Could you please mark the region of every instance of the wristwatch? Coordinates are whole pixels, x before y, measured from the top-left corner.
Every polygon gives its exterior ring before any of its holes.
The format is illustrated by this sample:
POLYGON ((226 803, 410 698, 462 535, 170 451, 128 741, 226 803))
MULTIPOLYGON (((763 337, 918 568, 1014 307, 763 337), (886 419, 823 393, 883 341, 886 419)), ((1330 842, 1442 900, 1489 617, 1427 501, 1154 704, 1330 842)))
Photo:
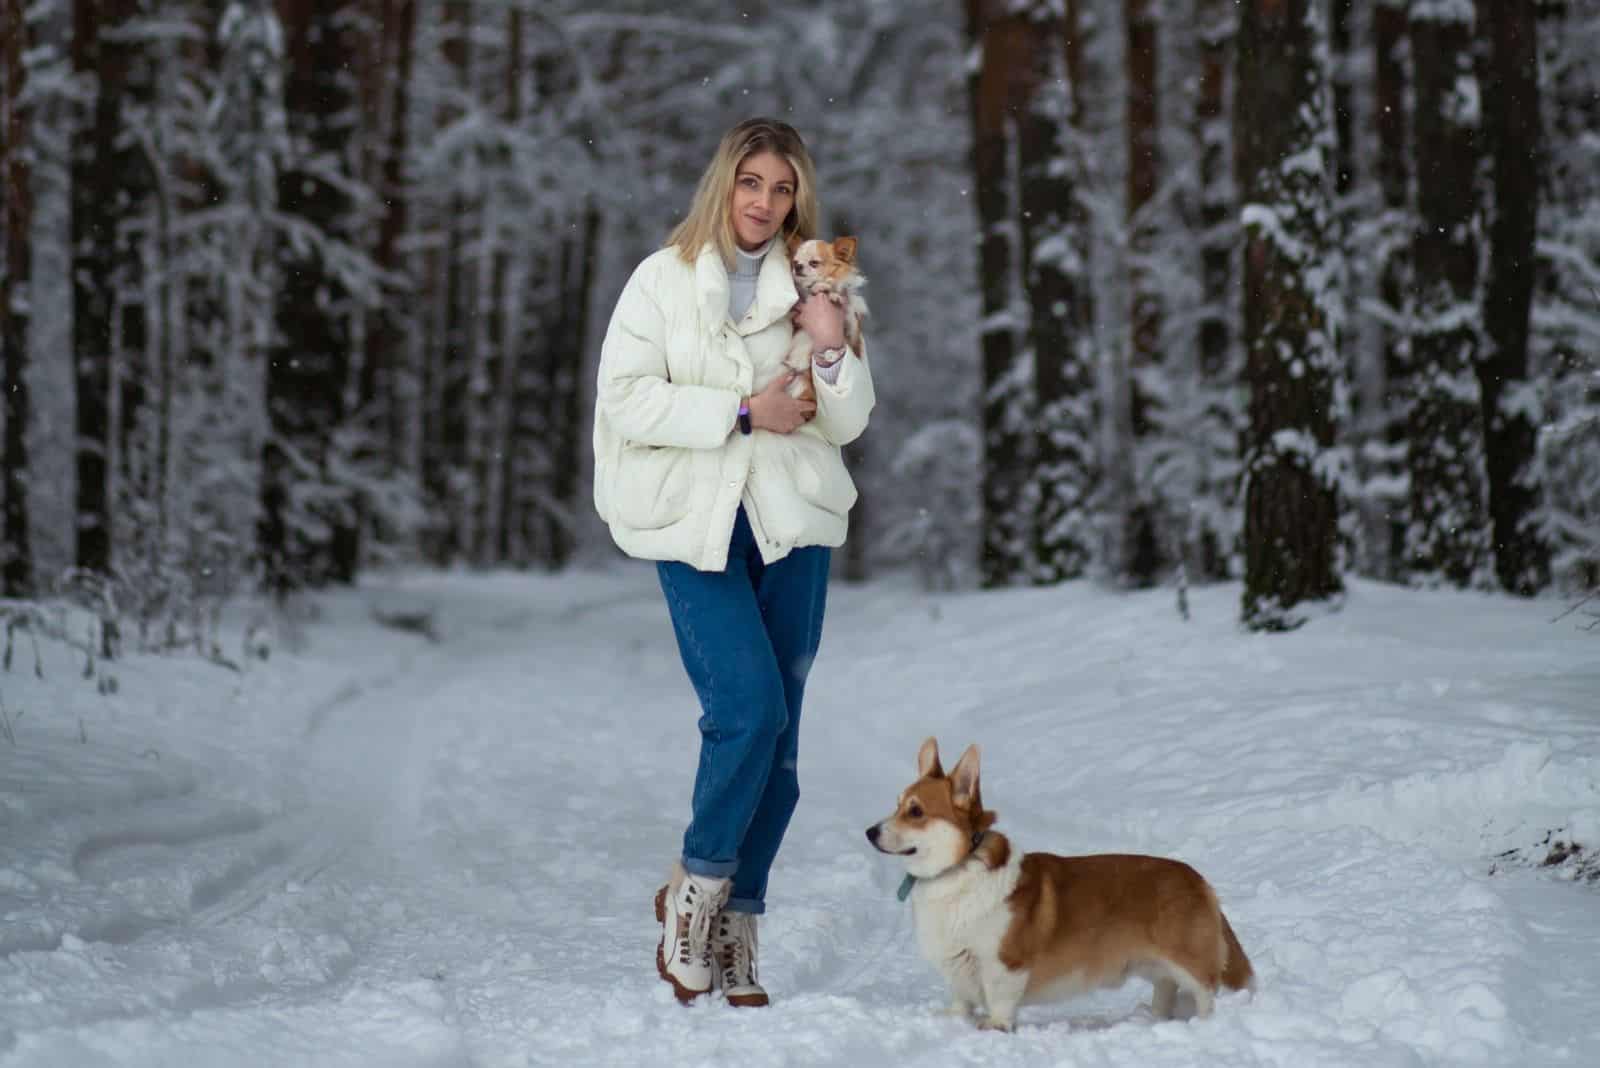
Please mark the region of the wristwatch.
POLYGON ((749 436, 752 432, 752 428, 749 404, 748 400, 742 400, 738 412, 738 427, 741 434, 749 436))
POLYGON ((814 361, 824 366, 830 366, 845 356, 846 349, 842 347, 835 347, 822 350, 813 354, 814 361))

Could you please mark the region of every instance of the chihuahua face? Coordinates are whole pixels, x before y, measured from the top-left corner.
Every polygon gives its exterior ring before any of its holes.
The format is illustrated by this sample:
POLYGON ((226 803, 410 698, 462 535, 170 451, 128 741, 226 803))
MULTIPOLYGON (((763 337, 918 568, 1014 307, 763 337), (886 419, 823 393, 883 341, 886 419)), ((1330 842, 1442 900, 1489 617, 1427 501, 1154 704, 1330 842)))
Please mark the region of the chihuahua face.
POLYGON ((792 270, 796 289, 803 293, 809 293, 820 286, 836 291, 848 288, 848 282, 857 269, 856 262, 857 239, 853 237, 839 237, 833 242, 811 239, 792 244, 790 249, 792 270))

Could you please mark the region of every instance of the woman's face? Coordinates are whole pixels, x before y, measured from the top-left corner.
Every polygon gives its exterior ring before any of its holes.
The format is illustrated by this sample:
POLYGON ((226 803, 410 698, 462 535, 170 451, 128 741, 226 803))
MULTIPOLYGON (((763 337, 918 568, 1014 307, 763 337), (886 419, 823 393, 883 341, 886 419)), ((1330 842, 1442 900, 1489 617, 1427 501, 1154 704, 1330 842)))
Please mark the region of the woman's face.
POLYGON ((737 244, 748 252, 762 246, 779 231, 794 205, 797 181, 794 169, 785 159, 769 150, 748 155, 737 165, 731 209, 737 244))

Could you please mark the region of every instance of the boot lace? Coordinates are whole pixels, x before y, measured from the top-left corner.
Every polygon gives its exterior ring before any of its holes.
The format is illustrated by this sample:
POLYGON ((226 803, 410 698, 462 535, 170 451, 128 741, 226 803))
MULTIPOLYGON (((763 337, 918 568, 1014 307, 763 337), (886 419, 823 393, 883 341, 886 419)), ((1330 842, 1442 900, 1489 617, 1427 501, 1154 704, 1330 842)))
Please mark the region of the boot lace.
POLYGON ((724 987, 756 985, 757 929, 752 916, 745 913, 724 911, 719 917, 716 949, 717 961, 721 970, 724 987))
POLYGON ((719 903, 715 895, 707 892, 691 877, 684 882, 678 913, 677 938, 680 962, 687 965, 697 958, 702 965, 709 968, 712 962, 711 947, 711 929, 718 910, 719 903))

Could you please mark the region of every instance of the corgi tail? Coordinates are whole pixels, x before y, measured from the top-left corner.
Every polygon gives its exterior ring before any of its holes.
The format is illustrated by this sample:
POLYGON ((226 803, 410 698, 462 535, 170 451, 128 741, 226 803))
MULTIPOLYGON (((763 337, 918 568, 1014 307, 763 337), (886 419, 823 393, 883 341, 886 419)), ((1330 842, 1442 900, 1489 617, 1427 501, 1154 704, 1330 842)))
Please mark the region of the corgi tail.
POLYGON ((1219 913, 1222 930, 1222 964, 1221 983, 1229 989, 1237 990, 1246 989, 1254 991, 1256 986, 1253 968, 1225 915, 1219 913))

